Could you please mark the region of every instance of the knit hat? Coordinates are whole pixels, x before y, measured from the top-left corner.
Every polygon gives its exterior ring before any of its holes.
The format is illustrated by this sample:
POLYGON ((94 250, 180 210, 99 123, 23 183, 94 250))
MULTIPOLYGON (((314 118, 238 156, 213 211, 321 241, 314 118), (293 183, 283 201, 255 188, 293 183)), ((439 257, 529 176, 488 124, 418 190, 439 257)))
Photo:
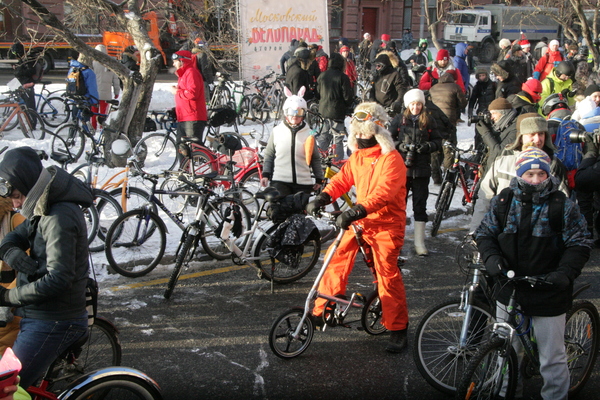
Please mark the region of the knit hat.
POLYGON ((25 196, 27 196, 29 192, 33 187, 37 181, 43 168, 39 156, 36 151, 29 147, 17 147, 6 152, 3 159, 0 163, 0 177, 5 179, 15 188, 25 196))
POLYGON ((391 37, 389 34, 382 34, 381 36, 381 40, 386 42, 390 41, 391 37))
POLYGON ((533 134, 539 132, 548 132, 548 125, 546 120, 537 113, 526 113, 520 115, 517 119, 517 135, 533 134))
POLYGON ((444 49, 440 49, 437 54, 436 59, 436 61, 445 60, 449 60, 449 54, 448 50, 444 49))
POLYGON ((499 45, 502 49, 502 47, 507 47, 511 46, 511 43, 509 39, 504 38, 500 40, 499 45))
POLYGON ((411 103, 415 102, 419 102, 424 105, 425 103, 425 96, 423 91, 419 89, 412 89, 405 93, 403 100, 404 98, 404 103, 405 107, 408 107, 411 103))
POLYGON ((522 40, 519 43, 522 48, 527 47, 531 47, 531 46, 530 42, 526 39, 522 40))
POLYGON ((572 51, 577 51, 579 50, 579 46, 576 43, 572 43, 568 45, 568 49, 569 51, 574 50, 572 51))
POLYGON ((179 56, 182 60, 191 60, 192 58, 192 54, 190 51, 186 50, 180 50, 174 53, 179 56))
POLYGON ((527 171, 533 169, 541 169, 545 171, 550 176, 550 170, 551 160, 549 156, 543 151, 539 149, 535 148, 528 148, 528 149, 520 153, 515 164, 516 174, 520 177, 527 171))
POLYGON ((489 111, 500 110, 509 110, 513 108, 513 105, 506 99, 501 97, 494 100, 489 104, 488 109, 489 111))
POLYGON ((538 79, 531 78, 524 82, 521 89, 530 95, 533 101, 537 103, 541 100, 541 94, 543 90, 541 82, 538 79))
POLYGON ((362 139, 369 139, 375 137, 382 150, 382 154, 386 154, 394 150, 394 143, 390 133, 384 126, 389 120, 389 116, 382 106, 374 102, 364 102, 356 106, 352 120, 350 126, 348 140, 348 148, 353 151, 358 150, 358 142, 356 136, 360 132, 362 139), (369 118, 363 118, 359 119, 354 116, 362 112, 369 115, 369 118))
POLYGON ((521 51, 522 49, 521 45, 519 44, 514 44, 511 49, 511 50, 513 54, 518 51, 521 51))
POLYGON ((549 46, 554 46, 552 45, 560 46, 560 44, 558 40, 554 39, 550 41, 549 46))
POLYGON ((363 38, 366 39, 369 37, 370 37, 370 33, 366 32, 368 33, 365 33, 363 34, 363 38))
POLYGON ((497 63, 493 63, 491 67, 491 72, 497 76, 502 78, 503 79, 507 79, 509 76, 509 72, 505 69, 499 64, 497 63))
POLYGON ((586 97, 596 92, 600 92, 600 86, 599 86, 596 84, 592 84, 588 85, 584 92, 584 94, 586 97))
POLYGON ((340 53, 345 52, 343 51, 347 51, 350 52, 350 48, 347 46, 342 46, 340 49, 340 53))

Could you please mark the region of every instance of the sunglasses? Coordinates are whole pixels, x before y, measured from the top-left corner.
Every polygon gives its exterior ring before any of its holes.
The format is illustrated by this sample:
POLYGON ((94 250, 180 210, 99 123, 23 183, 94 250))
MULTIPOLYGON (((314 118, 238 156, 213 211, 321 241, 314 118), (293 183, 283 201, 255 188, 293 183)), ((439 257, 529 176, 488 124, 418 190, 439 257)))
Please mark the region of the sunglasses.
POLYGON ((172 60, 179 60, 181 59, 190 60, 190 58, 176 54, 177 53, 173 53, 172 58, 172 60))
POLYGON ((13 187, 8 181, 4 179, 0 179, 0 197, 4 197, 4 198, 8 197, 12 194, 13 188, 13 187))
POLYGON ((307 110, 300 108, 297 109, 286 109, 285 112, 285 116, 294 117, 304 117, 307 110))

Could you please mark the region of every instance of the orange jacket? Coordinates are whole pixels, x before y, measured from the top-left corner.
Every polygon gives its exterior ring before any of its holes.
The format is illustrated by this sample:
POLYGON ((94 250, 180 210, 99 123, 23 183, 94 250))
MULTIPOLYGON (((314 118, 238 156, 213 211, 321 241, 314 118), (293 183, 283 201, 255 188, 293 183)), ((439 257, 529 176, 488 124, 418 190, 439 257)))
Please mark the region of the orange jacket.
POLYGON ((386 154, 382 154, 380 144, 370 148, 356 150, 345 163, 338 174, 334 176, 324 190, 332 199, 336 199, 350 190, 352 186, 356 186, 357 203, 362 205, 367 210, 368 216, 360 221, 366 230, 381 227, 388 229, 399 229, 404 232, 406 220, 406 167, 400 154, 396 149, 386 154))

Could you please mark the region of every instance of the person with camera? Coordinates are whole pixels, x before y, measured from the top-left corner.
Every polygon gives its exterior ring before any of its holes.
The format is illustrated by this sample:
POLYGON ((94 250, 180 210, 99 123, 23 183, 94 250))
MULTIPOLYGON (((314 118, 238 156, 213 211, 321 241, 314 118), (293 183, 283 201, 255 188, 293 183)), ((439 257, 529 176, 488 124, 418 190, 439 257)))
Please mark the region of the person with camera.
POLYGON ((508 96, 507 99, 513 106, 519 115, 521 114, 533 112, 538 112, 539 108, 539 102, 541 99, 541 94, 543 89, 540 81, 533 78, 528 78, 522 85, 519 93, 508 96))
POLYGON ((416 255, 425 256, 429 254, 425 244, 425 226, 428 219, 426 209, 429 192, 428 186, 431 175, 431 153, 442 150, 442 139, 435 121, 425 107, 426 101, 424 92, 419 89, 412 89, 405 94, 404 99, 405 111, 396 117, 390 126, 390 130, 395 141, 399 143, 398 148, 405 162, 407 168, 406 179, 407 197, 410 190, 413 194, 412 200, 415 224, 414 233, 414 243, 416 255))
MULTIPOLYGON (((565 334, 566 314, 572 306, 573 292, 573 283, 590 257, 591 245, 585 222, 576 203, 559 191, 560 181, 551 175, 551 158, 539 148, 529 148, 519 154, 512 167, 517 175, 510 180, 509 189, 503 191, 492 200, 490 209, 475 232, 474 238, 488 274, 496 279, 499 289, 497 297, 496 320, 501 323, 509 318, 507 306, 513 288, 505 285, 502 276, 511 270, 518 276, 532 276, 545 275, 546 284, 541 285, 517 284, 516 299, 523 312, 525 325, 530 320, 539 353, 540 371, 543 381, 540 398, 547 400, 567 399, 570 385, 568 362, 565 350, 565 334)), ((522 343, 515 337, 511 343, 521 363, 523 355, 522 343)), ((522 385, 517 385, 516 398, 522 396, 522 385)))
MULTIPOLYGON (((478 67, 475 72, 476 81, 469 99, 467 110, 468 124, 476 123, 487 113, 489 104, 495 99, 496 83, 490 79, 489 70, 485 67, 478 67)), ((474 144, 476 149, 482 149, 483 143, 480 136, 475 128, 474 144)))
MULTIPOLYGON (((569 107, 575 104, 574 98, 576 93, 573 90, 573 82, 572 78, 574 77, 575 71, 574 65, 568 61, 562 61, 554 68, 553 68, 546 78, 541 81, 542 85, 542 89, 541 98, 539 103, 543 104, 547 97, 556 93, 561 93, 567 100, 569 107)), ((539 110, 539 114, 543 115, 541 110, 539 110)))
MULTIPOLYGON (((320 283, 318 292, 332 296, 345 296, 347 282, 359 250, 353 230, 348 228, 356 220, 363 228, 363 239, 372 249, 382 310, 382 323, 391 333, 385 351, 399 354, 407 347, 408 311, 402 273, 396 261, 404 243, 406 215, 406 168, 401 157, 395 149, 393 141, 385 126, 389 118, 382 106, 372 102, 365 102, 357 106, 352 117, 348 145, 353 152, 338 174, 333 177, 320 195, 308 204, 306 209, 309 214, 316 214, 321 209, 347 192, 354 186, 356 190, 356 205, 337 217, 336 225, 346 231, 342 238, 320 283)), ((318 298, 313 309, 313 317, 316 325, 322 327, 324 323, 322 315, 327 299, 318 298)))

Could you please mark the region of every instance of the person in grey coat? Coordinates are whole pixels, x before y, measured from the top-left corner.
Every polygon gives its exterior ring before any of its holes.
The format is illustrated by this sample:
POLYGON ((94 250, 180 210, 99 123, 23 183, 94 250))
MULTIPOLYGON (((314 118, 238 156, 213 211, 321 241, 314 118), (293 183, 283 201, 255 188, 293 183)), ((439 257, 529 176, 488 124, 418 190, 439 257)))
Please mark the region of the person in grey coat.
MULTIPOLYGON (((96 76, 96 80, 99 98, 98 97, 99 103, 94 111, 103 114, 107 114, 109 104, 106 101, 118 98, 120 91, 120 81, 117 75, 111 70, 94 59, 92 64, 92 68, 96 76)), ((102 45, 97 45, 95 49, 108 55, 106 46, 102 45)), ((96 116, 92 116, 92 123, 95 129, 96 127, 96 116)))

